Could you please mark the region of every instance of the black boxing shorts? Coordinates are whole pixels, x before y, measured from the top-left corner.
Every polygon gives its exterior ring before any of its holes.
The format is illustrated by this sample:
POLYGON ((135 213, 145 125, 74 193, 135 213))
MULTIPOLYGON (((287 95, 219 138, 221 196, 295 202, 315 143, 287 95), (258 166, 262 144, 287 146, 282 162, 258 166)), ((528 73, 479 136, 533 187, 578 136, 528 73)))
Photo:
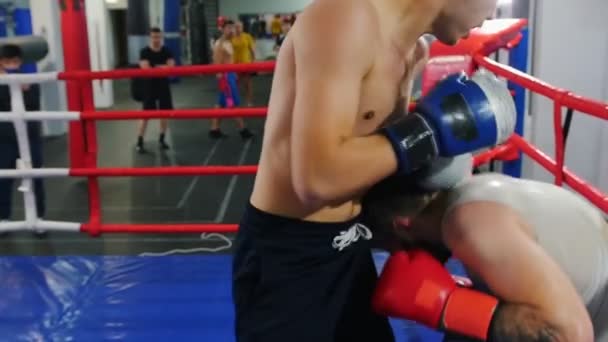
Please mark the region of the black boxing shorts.
POLYGON ((233 264, 233 296, 236 318, 236 341, 241 342, 295 342, 372 341, 376 342, 395 341, 388 319, 375 314, 371 308, 371 298, 377 279, 377 275, 370 248, 371 232, 356 219, 341 223, 316 223, 281 217, 265 213, 249 205, 241 222, 235 245, 236 249, 233 264))

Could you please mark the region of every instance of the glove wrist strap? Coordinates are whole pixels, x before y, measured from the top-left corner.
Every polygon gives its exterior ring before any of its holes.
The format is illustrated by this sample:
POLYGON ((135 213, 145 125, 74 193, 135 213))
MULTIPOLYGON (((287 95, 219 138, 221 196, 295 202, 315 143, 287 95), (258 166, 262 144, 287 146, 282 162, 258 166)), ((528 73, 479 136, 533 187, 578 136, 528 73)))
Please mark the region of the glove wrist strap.
POLYGON ((494 314, 498 305, 498 299, 487 294, 478 291, 465 288, 457 288, 452 292, 444 309, 442 322, 445 330, 469 337, 485 341, 487 338, 494 314))
POLYGON ((438 156, 438 148, 434 132, 428 122, 420 115, 416 113, 410 113, 403 118, 392 125, 383 129, 383 133, 387 136, 393 147, 397 156, 398 162, 398 174, 409 174, 421 168, 438 156))

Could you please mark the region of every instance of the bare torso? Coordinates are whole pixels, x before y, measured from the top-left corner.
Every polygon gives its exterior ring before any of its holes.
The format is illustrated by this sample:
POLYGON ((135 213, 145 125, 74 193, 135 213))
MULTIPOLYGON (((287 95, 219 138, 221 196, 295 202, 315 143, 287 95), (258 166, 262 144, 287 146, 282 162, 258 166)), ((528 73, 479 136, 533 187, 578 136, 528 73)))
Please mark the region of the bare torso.
POLYGON ((230 41, 226 40, 223 38, 219 38, 215 43, 213 48, 214 62, 217 64, 229 64, 233 63, 234 55, 234 50, 232 45, 230 41))
MULTIPOLYGON (((353 218, 360 213, 360 201, 357 197, 343 203, 329 203, 321 209, 309 207, 298 198, 293 184, 291 164, 291 146, 293 111, 295 100, 295 86, 297 78, 293 37, 299 28, 296 24, 284 42, 279 54, 273 82, 259 168, 251 201, 252 205, 262 210, 273 214, 310 221, 325 222, 339 222, 353 218)), ((377 39, 370 48, 377 51, 373 65, 363 81, 359 99, 352 99, 359 103, 355 126, 352 132, 353 136, 364 136, 373 133, 385 122, 396 116, 404 115, 407 110, 414 74, 413 70, 417 60, 416 46, 405 52, 400 51, 393 46, 388 38, 381 35, 381 27, 369 27, 376 32, 377 39)))

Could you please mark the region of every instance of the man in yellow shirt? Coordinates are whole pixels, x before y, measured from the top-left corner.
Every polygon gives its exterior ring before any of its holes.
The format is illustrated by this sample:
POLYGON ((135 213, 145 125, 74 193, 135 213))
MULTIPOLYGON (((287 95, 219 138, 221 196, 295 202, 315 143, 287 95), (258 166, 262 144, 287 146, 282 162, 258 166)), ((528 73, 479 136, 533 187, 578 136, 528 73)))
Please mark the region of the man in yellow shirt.
MULTIPOLYGON (((243 31, 243 22, 237 22, 235 27, 236 29, 235 34, 231 40, 234 52, 234 63, 252 63, 255 59, 255 42, 252 36, 248 33, 243 31)), ((253 71, 239 74, 239 85, 241 89, 243 89, 246 96, 247 105, 252 107, 253 101, 253 90, 252 81, 253 71)))
POLYGON ((282 20, 281 15, 277 14, 276 14, 271 22, 271 33, 273 37, 274 38, 278 37, 282 32, 282 20))

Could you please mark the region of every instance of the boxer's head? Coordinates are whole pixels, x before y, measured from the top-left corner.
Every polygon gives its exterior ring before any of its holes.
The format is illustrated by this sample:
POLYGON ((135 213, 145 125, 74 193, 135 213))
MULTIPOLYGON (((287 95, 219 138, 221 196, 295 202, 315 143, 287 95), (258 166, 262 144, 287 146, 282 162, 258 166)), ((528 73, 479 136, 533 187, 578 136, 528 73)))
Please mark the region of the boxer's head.
POLYGON ((238 21, 235 24, 235 33, 236 35, 240 35, 244 30, 244 26, 242 22, 238 21))
POLYGON ((225 39, 231 39, 235 34, 235 25, 234 21, 230 20, 226 20, 222 28, 222 37, 225 39))
POLYGON ((284 19, 282 23, 282 30, 283 34, 287 34, 290 30, 292 26, 291 21, 287 19, 284 19))
POLYGON ((409 177, 395 176, 388 178, 374 186, 365 196, 363 200, 363 206, 365 222, 389 248, 397 247, 409 249, 416 246, 423 240, 429 243, 436 236, 440 236, 441 204, 442 192, 425 190, 417 184, 418 177, 414 176, 409 177))
POLYGON ((469 33, 471 29, 481 26, 485 20, 492 17, 496 8, 497 0, 447 0, 432 26, 432 33, 440 41, 446 44, 452 45, 457 43, 461 39, 466 37, 469 33))
POLYGON ((0 47, 0 67, 7 72, 18 72, 22 64, 22 60, 23 54, 22 49, 17 45, 11 44, 7 44, 0 47))
POLYGON ((152 27, 150 30, 149 34, 150 42, 150 47, 155 50, 159 50, 162 46, 163 38, 163 34, 161 29, 157 27, 152 27))

